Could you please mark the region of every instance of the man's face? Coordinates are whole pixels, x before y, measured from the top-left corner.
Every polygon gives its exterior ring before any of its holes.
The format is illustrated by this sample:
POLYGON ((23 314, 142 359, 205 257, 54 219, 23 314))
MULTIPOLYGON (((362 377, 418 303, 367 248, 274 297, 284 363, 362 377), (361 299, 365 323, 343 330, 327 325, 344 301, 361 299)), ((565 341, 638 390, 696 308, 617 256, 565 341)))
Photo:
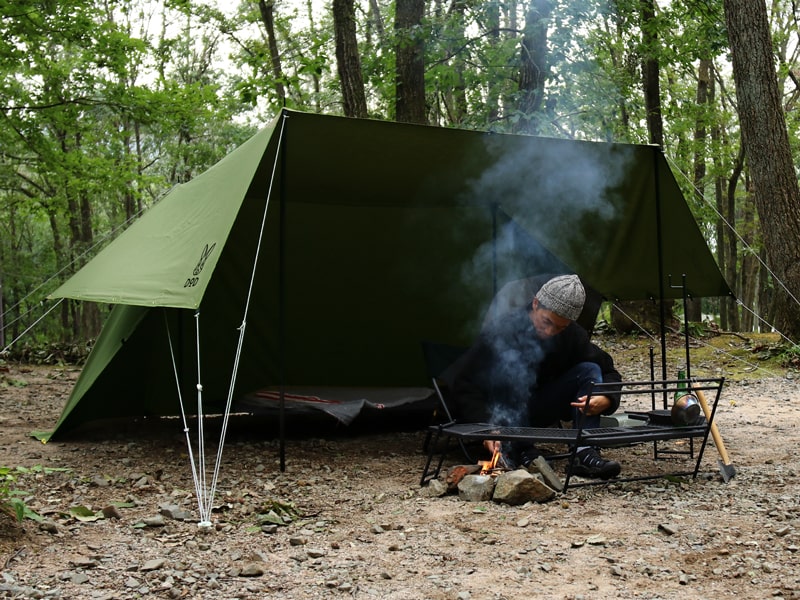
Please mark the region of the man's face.
POLYGON ((534 298, 530 315, 531 320, 537 333, 540 338, 548 338, 558 334, 568 327, 571 321, 539 305, 538 299, 534 298))

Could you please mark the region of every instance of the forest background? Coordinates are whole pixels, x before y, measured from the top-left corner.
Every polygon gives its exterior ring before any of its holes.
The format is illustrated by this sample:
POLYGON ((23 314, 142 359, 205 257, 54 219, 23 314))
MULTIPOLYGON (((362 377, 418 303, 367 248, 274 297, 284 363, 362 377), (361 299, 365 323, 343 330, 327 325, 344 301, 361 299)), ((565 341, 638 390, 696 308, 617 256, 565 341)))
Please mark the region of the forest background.
POLYGON ((106 315, 104 307, 63 301, 54 311, 46 296, 171 188, 204 171, 266 124, 285 106, 305 111, 442 126, 588 140, 656 144, 661 146, 736 299, 716 298, 689 304, 693 323, 713 314, 715 326, 730 331, 777 330, 788 343, 800 341, 800 203, 796 165, 800 164, 800 82, 798 8, 793 0, 337 0, 245 0, 227 10, 195 0, 0 0, 0 313, 0 350, 56 343, 91 344, 106 315))

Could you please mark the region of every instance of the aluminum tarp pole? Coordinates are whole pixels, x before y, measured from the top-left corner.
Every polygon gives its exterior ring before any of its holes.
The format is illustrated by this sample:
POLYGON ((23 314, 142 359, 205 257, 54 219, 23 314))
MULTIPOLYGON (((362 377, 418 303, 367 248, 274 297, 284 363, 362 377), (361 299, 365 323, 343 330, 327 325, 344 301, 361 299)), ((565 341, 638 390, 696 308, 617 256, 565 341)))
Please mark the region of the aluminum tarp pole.
MULTIPOLYGON (((659 179, 659 152, 663 152, 660 147, 654 147, 653 157, 654 159, 654 187, 656 207, 656 225, 659 299, 660 331, 662 374, 662 379, 667 380, 666 347, 666 317, 665 313, 664 272, 663 241, 661 211, 662 210, 659 179)), ((664 409, 667 405, 667 398, 665 393, 664 400, 664 409)))
POLYGON ((281 176, 279 200, 279 258, 278 289, 279 297, 278 301, 279 323, 278 339, 279 371, 279 453, 280 472, 284 472, 286 468, 285 402, 286 354, 286 328, 285 324, 286 302, 286 246, 285 242, 286 228, 286 183, 287 179, 286 130, 288 115, 284 111, 283 134, 277 152, 281 159, 281 176))

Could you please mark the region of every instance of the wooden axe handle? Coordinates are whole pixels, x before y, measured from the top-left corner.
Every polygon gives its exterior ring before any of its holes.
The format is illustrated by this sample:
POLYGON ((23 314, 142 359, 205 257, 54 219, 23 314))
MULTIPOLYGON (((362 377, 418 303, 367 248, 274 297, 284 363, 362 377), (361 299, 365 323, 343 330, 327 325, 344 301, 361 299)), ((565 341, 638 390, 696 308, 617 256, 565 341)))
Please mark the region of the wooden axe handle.
MULTIPOLYGON (((724 465, 730 465, 731 463, 722 439, 717 427, 716 422, 712 422, 711 427, 711 431, 713 439, 724 465)), ((701 406, 707 420, 711 419, 711 412, 702 389, 693 389, 701 406)))

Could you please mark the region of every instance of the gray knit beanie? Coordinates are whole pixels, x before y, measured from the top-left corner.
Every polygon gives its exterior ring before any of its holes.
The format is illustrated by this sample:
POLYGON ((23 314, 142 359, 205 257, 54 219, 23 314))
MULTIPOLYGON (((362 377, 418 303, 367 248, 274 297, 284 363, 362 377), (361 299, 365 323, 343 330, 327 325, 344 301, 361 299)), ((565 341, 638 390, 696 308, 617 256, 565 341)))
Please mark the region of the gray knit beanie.
POLYGON ((562 275, 549 280, 540 288, 535 297, 543 308, 551 311, 564 318, 574 321, 578 319, 583 308, 586 296, 584 287, 577 275, 562 275))

